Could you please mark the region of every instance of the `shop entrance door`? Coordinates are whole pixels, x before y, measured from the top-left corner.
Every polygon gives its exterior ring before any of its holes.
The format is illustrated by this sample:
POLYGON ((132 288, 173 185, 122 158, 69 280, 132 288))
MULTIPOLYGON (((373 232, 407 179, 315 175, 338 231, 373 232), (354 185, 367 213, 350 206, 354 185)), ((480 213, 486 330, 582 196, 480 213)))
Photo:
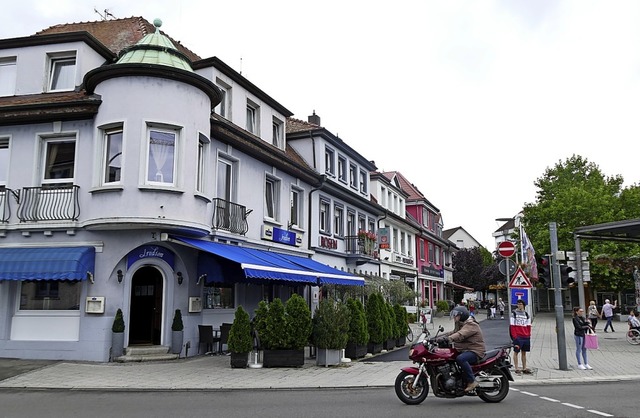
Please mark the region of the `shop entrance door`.
POLYGON ((161 345, 161 339, 162 310, 163 288, 162 273, 155 267, 147 266, 139 269, 134 275, 132 280, 131 295, 131 309, 129 329, 129 345, 161 345))

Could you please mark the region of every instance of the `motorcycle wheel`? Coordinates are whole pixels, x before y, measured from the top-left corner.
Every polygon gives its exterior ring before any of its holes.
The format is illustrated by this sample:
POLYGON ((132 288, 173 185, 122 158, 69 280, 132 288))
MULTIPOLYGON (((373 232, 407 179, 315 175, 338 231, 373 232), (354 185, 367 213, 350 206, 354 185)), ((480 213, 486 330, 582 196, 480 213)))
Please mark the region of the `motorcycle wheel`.
POLYGON ((395 383, 395 392, 399 399, 406 404, 411 405, 415 405, 419 404, 425 400, 429 391, 429 386, 428 381, 424 375, 419 376, 403 371, 397 376, 395 383), (416 388, 414 384, 419 378, 420 380, 421 386, 416 388))
MULTIPOLYGON (((477 394, 483 401, 490 403, 496 403, 502 401, 507 395, 509 391, 509 382, 507 377, 502 370, 495 368, 489 371, 489 378, 495 382, 495 388, 483 388, 479 387, 475 389, 477 394)), ((483 378, 479 378, 479 380, 483 380, 483 378)))

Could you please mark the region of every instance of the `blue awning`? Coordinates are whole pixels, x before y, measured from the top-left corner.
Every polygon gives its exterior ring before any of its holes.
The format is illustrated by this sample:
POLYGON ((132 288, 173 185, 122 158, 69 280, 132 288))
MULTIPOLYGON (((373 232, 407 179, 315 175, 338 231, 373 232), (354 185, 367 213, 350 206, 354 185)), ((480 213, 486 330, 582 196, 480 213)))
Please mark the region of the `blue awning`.
POLYGON ((84 280, 94 275, 95 265, 95 247, 57 247, 55 248, 0 248, 0 280, 84 280))
POLYGON ((246 277, 250 278, 299 282, 315 285, 325 284, 364 285, 364 279, 325 265, 308 258, 261 250, 183 237, 172 237, 173 239, 206 252, 237 263, 243 271, 246 277))

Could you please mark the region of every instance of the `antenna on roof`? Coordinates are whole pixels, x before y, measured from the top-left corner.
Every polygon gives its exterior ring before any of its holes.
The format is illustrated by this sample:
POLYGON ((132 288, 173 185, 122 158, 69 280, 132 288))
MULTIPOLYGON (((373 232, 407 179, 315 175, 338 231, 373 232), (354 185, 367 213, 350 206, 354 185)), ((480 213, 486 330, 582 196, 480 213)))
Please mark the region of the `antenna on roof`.
POLYGON ((240 70, 239 72, 241 76, 242 74, 242 60, 243 60, 241 56, 240 58, 240 70))
POLYGON ((109 17, 115 19, 117 19, 114 15, 110 13, 108 9, 104 9, 103 13, 100 13, 94 6, 94 12, 98 14, 101 18, 104 21, 108 20, 109 17))

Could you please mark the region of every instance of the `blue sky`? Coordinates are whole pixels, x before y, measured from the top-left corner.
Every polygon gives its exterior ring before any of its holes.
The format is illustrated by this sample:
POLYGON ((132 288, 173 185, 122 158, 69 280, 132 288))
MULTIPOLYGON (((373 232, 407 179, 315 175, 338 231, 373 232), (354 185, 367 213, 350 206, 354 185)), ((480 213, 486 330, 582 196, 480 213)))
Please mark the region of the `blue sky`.
POLYGON ((365 3, 328 0, 320 2, 297 0, 236 0, 229 2, 174 0, 140 1, 25 0, 4 5, 0 38, 27 36, 54 24, 98 20, 105 9, 118 18, 134 16, 163 19, 163 30, 203 57, 218 56, 303 120, 315 110, 327 128, 385 171, 398 170, 415 184, 442 213, 446 229, 462 226, 489 250, 495 249, 491 233, 501 225, 494 219, 514 216, 526 202, 535 202, 534 181, 557 162, 577 153, 598 165, 607 176, 622 174, 627 185, 640 181, 637 153, 631 152, 639 136, 640 2, 609 0, 449 0, 369 1, 365 3))

